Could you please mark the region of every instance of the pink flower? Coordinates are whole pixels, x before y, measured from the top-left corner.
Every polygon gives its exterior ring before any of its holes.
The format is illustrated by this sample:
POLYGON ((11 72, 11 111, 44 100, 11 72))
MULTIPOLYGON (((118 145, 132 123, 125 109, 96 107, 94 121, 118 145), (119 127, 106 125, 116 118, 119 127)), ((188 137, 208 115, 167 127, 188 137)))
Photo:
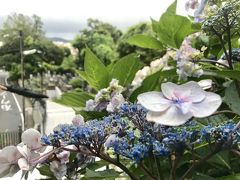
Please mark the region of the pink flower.
POLYGON ((199 118, 203 118, 209 116, 215 112, 222 103, 221 97, 217 94, 211 92, 207 92, 202 89, 196 82, 191 81, 185 84, 179 85, 170 82, 164 83, 161 86, 162 92, 154 92, 156 91, 144 93, 139 95, 138 98, 139 103, 149 111, 147 114, 147 120, 155 122, 163 125, 172 126, 176 126, 181 125, 187 122, 190 118, 194 117, 199 118))
POLYGON ((28 148, 33 149, 31 150, 37 149, 42 147, 41 142, 41 136, 40 132, 39 132, 36 130, 32 128, 29 128, 31 129, 27 129, 27 130, 23 132, 21 139, 22 137, 22 142, 27 145, 28 148))

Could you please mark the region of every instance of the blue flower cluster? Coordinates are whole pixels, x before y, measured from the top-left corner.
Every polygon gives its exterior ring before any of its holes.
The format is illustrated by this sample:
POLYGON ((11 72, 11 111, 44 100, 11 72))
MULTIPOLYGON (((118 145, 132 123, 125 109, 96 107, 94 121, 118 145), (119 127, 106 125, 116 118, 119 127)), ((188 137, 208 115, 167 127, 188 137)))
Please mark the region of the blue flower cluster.
POLYGON ((217 126, 214 126, 210 125, 206 126, 201 129, 201 139, 206 141, 209 142, 215 141, 215 142, 224 144, 225 145, 228 147, 230 147, 240 143, 240 130, 233 131, 236 125, 236 124, 232 122, 228 122, 228 123, 217 126))
POLYGON ((182 154, 186 149, 200 142, 213 142, 225 144, 229 147, 237 145, 240 141, 240 131, 233 132, 235 125, 233 122, 216 126, 209 125, 204 127, 200 126, 197 122, 190 121, 183 126, 177 127, 169 127, 155 124, 146 120, 146 116, 147 110, 137 104, 123 104, 120 109, 119 112, 103 118, 102 120, 91 120, 82 125, 77 126, 73 125, 60 125, 54 129, 53 133, 48 136, 43 136, 42 141, 48 145, 59 146, 63 144, 73 144, 77 146, 82 146, 86 147, 93 152, 99 153, 106 150, 111 149, 116 153, 132 160, 138 163, 143 159, 151 155, 160 156, 167 156, 173 153, 182 154))

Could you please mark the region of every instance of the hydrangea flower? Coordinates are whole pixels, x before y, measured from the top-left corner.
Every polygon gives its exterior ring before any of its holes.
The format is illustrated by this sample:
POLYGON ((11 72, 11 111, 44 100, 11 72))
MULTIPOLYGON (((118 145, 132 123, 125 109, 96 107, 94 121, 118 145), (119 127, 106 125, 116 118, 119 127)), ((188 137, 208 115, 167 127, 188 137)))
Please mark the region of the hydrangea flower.
POLYGON ((140 104, 149 110, 146 117, 148 121, 152 121, 163 125, 174 126, 182 125, 187 122, 190 118, 194 117, 201 118, 209 116, 215 112, 221 104, 222 101, 219 95, 211 92, 207 92, 202 89, 196 82, 190 80, 190 82, 180 85, 175 84, 170 82, 164 83, 161 86, 162 92, 149 92, 138 95, 138 100, 140 104))
POLYGON ((67 168, 66 164, 61 164, 61 162, 54 160, 56 161, 52 161, 50 164, 50 169, 54 174, 55 177, 60 180, 61 179, 64 177, 67 172, 67 168))
POLYGON ((172 67, 168 65, 169 60, 171 59, 175 59, 176 53, 175 51, 171 50, 167 50, 166 54, 162 57, 158 59, 151 61, 150 66, 146 66, 144 67, 136 73, 134 78, 131 84, 133 86, 132 90, 134 90, 140 86, 145 78, 158 71, 162 69, 163 70, 168 70, 172 68, 172 67))
POLYGON ((27 131, 24 131, 21 137, 23 143, 27 145, 28 148, 33 149, 37 149, 41 147, 42 147, 41 142, 41 136, 40 132, 39 132, 36 130, 32 128, 29 129, 25 130, 27 131))
POLYGON ((120 108, 120 105, 124 103, 126 101, 121 93, 123 92, 124 88, 120 85, 118 83, 119 81, 113 78, 109 85, 109 87, 102 89, 97 93, 94 99, 95 100, 91 99, 87 101, 86 102, 86 106, 85 110, 88 111, 98 111, 100 112, 105 110, 109 112, 113 112, 120 108))
POLYGON ((0 151, 0 177, 1 177, 10 173, 11 173, 11 169, 14 169, 15 165, 17 164, 18 160, 21 156, 21 154, 20 154, 15 146, 8 146, 4 148, 0 151))
POLYGON ((199 36, 199 33, 195 33, 185 38, 180 48, 177 52, 176 58, 177 62, 177 74, 178 74, 180 79, 187 80, 188 77, 200 77, 203 73, 201 66, 195 63, 191 62, 191 60, 195 60, 200 59, 203 57, 203 53, 206 49, 204 46, 201 50, 201 51, 192 47, 192 38, 197 38, 195 37, 199 36))
POLYGON ((82 125, 86 122, 84 122, 84 117, 79 114, 77 115, 73 118, 72 123, 73 125, 78 126, 82 125))

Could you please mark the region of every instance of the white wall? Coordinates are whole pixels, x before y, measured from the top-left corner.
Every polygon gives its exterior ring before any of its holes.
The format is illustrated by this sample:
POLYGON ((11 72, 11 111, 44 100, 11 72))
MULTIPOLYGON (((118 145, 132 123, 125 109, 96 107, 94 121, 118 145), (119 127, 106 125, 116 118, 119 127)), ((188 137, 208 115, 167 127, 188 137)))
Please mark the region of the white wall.
POLYGON ((71 124, 72 122, 72 120, 75 115, 74 109, 73 111, 72 108, 67 107, 56 103, 51 101, 46 101, 47 110, 47 114, 46 121, 44 127, 45 131, 44 134, 50 134, 55 127, 59 124, 71 124))

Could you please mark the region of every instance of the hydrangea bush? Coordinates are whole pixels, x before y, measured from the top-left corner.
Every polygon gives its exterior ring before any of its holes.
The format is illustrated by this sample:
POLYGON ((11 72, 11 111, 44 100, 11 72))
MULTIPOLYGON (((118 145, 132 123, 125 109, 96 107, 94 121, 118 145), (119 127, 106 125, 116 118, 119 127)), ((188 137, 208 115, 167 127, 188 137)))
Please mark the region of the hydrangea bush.
POLYGON ((35 129, 27 129, 22 136, 22 141, 19 145, 6 147, 0 151, 0 176, 11 175, 18 171, 22 171, 22 177, 26 177, 36 167, 41 174, 53 179, 154 179, 183 179, 240 179, 239 161, 240 151, 240 100, 239 21, 239 1, 190 1, 186 4, 186 10, 194 11, 193 17, 184 17, 176 14, 177 1, 173 3, 161 17, 159 21, 152 20, 152 25, 155 36, 138 35, 130 38, 128 43, 145 48, 160 49, 167 53, 155 60, 148 66, 144 66, 133 53, 106 67, 101 62, 90 50, 86 48, 84 71, 79 72, 80 76, 85 79, 92 89, 91 93, 75 91, 65 93, 57 102, 70 106, 76 111, 77 116, 73 119, 71 124, 59 124, 51 134, 42 136, 35 129))

